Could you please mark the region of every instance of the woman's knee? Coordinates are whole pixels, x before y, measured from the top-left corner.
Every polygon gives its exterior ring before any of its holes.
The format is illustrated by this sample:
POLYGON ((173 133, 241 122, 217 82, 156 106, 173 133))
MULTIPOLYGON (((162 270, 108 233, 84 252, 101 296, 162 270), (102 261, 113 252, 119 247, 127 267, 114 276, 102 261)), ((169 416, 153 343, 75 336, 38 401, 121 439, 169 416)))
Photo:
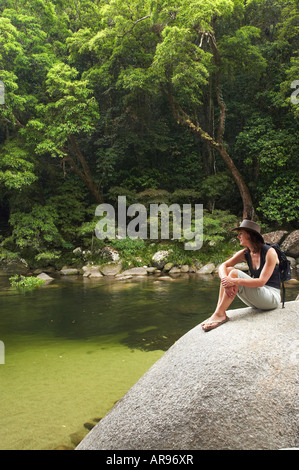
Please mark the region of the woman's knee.
POLYGON ((229 268, 230 270, 228 274, 229 277, 236 278, 238 277, 238 270, 234 268, 229 268))

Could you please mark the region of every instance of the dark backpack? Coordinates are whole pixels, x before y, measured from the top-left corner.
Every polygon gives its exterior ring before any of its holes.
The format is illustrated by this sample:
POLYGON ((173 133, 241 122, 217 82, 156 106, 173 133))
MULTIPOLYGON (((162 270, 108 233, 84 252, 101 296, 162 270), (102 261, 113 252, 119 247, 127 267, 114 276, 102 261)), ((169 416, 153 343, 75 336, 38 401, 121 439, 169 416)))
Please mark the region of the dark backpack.
POLYGON ((291 279, 291 264, 283 250, 282 251, 278 243, 271 244, 267 243, 265 244, 272 247, 276 250, 279 260, 279 266, 280 278, 283 290, 282 308, 284 308, 285 298, 285 289, 284 282, 291 279))

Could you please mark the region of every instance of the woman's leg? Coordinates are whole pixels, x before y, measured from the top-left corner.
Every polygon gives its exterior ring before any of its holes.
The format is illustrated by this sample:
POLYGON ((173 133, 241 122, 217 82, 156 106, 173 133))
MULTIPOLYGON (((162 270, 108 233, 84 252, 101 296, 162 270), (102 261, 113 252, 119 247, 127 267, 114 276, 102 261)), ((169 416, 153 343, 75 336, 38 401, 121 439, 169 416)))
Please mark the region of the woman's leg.
MULTIPOLYGON (((210 322, 221 322, 226 319, 226 311, 233 301, 237 294, 237 288, 224 289, 221 283, 220 288, 218 302, 214 313, 207 321, 202 324, 203 329, 205 329, 205 325, 208 328, 210 322)), ((236 278, 238 277, 238 271, 233 268, 228 268, 230 272, 228 274, 229 277, 236 278)))

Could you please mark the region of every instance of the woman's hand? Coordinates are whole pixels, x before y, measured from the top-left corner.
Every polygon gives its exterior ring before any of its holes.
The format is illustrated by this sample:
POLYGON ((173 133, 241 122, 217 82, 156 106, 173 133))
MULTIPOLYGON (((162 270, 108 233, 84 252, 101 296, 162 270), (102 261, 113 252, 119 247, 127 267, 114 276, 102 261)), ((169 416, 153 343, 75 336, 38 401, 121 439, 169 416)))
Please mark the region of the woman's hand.
POLYGON ((235 278, 234 278, 227 276, 225 276, 221 278, 221 283, 224 288, 229 288, 235 286, 236 286, 237 282, 236 283, 237 279, 235 278))
POLYGON ((236 295, 238 291, 237 286, 233 286, 225 288, 224 288, 226 295, 231 298, 236 296, 236 295))

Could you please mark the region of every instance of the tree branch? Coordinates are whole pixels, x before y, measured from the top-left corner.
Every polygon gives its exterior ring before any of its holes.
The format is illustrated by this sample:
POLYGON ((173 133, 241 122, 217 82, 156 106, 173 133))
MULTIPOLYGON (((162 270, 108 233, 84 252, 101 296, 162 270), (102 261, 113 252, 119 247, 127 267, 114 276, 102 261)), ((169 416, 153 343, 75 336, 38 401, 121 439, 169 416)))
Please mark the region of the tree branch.
POLYGON ((140 22, 152 16, 151 15, 150 13, 149 15, 148 15, 137 20, 136 20, 131 28, 121 36, 119 37, 123 37, 122 38, 126 36, 126 35, 131 33, 135 26, 140 22))

